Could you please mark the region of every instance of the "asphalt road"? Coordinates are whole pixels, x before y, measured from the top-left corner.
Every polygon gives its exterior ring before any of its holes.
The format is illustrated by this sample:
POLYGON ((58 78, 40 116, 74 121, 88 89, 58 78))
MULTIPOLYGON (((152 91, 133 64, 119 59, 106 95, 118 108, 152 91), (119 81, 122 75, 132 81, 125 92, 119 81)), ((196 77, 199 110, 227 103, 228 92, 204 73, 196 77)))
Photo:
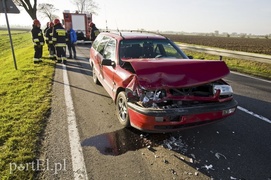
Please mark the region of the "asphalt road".
POLYGON ((53 97, 51 115, 48 121, 42 147, 43 152, 40 158, 44 160, 50 168, 45 168, 39 175, 39 179, 72 179, 74 172, 72 161, 74 154, 71 154, 67 116, 67 108, 65 102, 65 86, 70 88, 73 105, 80 139, 80 145, 84 160, 80 163, 85 165, 88 179, 185 179, 240 179, 253 180, 257 179, 266 180, 271 180, 271 125, 269 121, 271 117, 271 82, 232 73, 224 79, 231 84, 235 92, 234 96, 239 103, 239 108, 233 116, 221 122, 210 125, 169 134, 151 134, 143 133, 134 129, 123 129, 116 118, 114 111, 114 104, 102 86, 93 84, 92 72, 88 62, 89 47, 77 46, 78 60, 69 60, 66 66, 66 71, 68 75, 69 83, 62 81, 65 70, 64 65, 57 63, 53 87, 53 97))

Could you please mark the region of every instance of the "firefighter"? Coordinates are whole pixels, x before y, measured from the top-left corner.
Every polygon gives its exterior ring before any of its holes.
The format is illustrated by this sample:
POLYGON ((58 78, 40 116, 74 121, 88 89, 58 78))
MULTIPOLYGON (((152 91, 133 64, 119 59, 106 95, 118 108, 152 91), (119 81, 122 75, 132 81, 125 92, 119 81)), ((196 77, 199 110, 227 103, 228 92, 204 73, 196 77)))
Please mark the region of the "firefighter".
POLYGON ((45 36, 47 41, 48 41, 49 57, 49 58, 53 60, 57 59, 55 57, 55 49, 52 38, 53 32, 54 23, 52 22, 50 22, 49 27, 46 32, 45 36))
POLYGON ((66 64, 66 59, 67 61, 66 54, 66 42, 67 36, 66 31, 61 24, 59 19, 55 19, 54 22, 53 34, 52 37, 53 43, 55 47, 56 52, 56 56, 57 62, 64 62, 62 63, 66 64))
POLYGON ((46 28, 44 30, 44 34, 46 34, 46 32, 50 27, 50 22, 47 22, 46 24, 46 28))
MULTIPOLYGON (((43 34, 46 35, 46 33, 46 32, 50 27, 50 22, 47 22, 46 24, 46 28, 44 29, 43 34)), ((49 52, 49 48, 48 39, 47 41, 46 37, 45 35, 45 42, 47 45, 48 50, 49 52)))
POLYGON ((89 25, 91 29, 91 41, 94 41, 100 32, 99 30, 94 23, 91 22, 89 25))
POLYGON ((34 63, 37 63, 42 61, 41 59, 42 57, 44 41, 44 37, 41 29, 40 28, 40 24, 39 20, 35 19, 33 22, 33 27, 31 31, 32 35, 32 39, 34 44, 34 52, 35 50, 34 57, 34 63))

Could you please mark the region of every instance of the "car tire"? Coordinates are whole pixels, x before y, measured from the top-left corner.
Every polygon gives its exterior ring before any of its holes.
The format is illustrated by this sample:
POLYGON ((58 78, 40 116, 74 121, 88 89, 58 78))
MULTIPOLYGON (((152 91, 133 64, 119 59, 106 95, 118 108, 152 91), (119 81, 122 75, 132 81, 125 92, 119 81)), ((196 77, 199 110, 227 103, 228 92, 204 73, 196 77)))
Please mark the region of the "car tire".
POLYGON ((130 127, 130 121, 128 111, 127 98, 124 92, 123 91, 119 93, 117 97, 116 104, 116 114, 119 121, 124 127, 130 127))
POLYGON ((93 80, 95 84, 100 84, 100 83, 95 72, 94 67, 92 71, 93 80))

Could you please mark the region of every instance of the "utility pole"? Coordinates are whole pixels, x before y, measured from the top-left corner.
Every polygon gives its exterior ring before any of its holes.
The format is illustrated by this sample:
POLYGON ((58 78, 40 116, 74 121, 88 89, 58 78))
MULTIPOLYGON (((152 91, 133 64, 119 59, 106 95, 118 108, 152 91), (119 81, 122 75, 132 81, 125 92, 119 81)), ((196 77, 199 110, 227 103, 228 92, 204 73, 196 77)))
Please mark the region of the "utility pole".
POLYGON ((13 44, 12 40, 12 36, 11 35, 9 23, 7 13, 13 13, 17 14, 20 13, 20 12, 13 2, 11 1, 13 0, 0 0, 1 1, 0 6, 0 13, 5 13, 6 20, 8 32, 9 34, 10 43, 12 51, 13 58, 15 69, 17 70, 16 58, 15 56, 13 44))

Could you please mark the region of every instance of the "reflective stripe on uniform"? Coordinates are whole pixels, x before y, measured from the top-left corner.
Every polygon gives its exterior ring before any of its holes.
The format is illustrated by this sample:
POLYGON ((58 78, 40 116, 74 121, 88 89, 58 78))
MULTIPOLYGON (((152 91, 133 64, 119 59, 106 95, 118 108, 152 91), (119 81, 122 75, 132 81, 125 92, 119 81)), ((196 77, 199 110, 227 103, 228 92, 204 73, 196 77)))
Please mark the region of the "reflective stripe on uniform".
POLYGON ((53 41, 49 41, 48 43, 51 44, 53 44, 53 41))
POLYGON ((39 40, 40 39, 36 38, 32 40, 35 42, 39 42, 39 40))
POLYGON ((42 36, 42 34, 40 33, 38 33, 38 36, 42 36))
POLYGON ((53 41, 57 41, 57 38, 52 38, 53 41))
POLYGON ((54 47, 66 47, 66 43, 58 43, 54 45, 56 46, 54 47))
POLYGON ((66 36, 66 32, 65 29, 57 29, 56 31, 59 36, 66 36))

